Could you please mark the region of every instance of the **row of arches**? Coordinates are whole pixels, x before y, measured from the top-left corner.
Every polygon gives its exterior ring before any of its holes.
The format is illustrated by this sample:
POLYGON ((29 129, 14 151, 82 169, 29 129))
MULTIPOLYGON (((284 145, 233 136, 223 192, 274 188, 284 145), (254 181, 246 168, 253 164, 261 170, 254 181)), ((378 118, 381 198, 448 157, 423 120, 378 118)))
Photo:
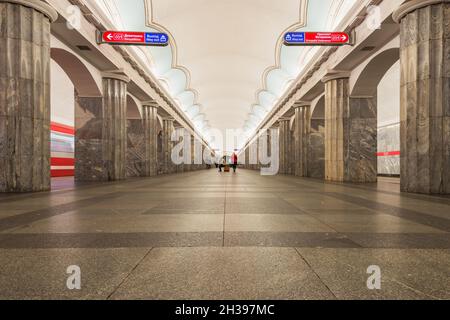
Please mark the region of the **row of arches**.
MULTIPOLYGON (((52 98, 51 105, 52 123, 51 130, 51 160, 53 177, 75 176, 76 180, 101 180, 94 172, 89 170, 89 166, 94 164, 93 159, 100 156, 98 146, 101 135, 103 117, 102 113, 103 91, 100 75, 96 75, 95 70, 72 52, 63 48, 51 47, 52 71, 53 77, 51 83, 52 98)), ((126 176, 131 177, 141 176, 145 162, 145 141, 142 106, 139 100, 127 92, 126 101, 127 151, 126 158, 126 176)), ((158 115, 157 128, 157 148, 160 154, 162 151, 162 134, 163 128, 162 119, 158 115)), ((159 172, 163 166, 159 164, 159 172)))
MULTIPOLYGON (((349 82, 348 112, 347 135, 344 139, 348 139, 347 143, 357 145, 358 152, 356 161, 362 161, 361 165, 366 172, 367 176, 359 180, 368 182, 375 181, 377 176, 400 176, 400 85, 399 81, 400 73, 398 41, 394 41, 383 49, 375 54, 352 72, 349 82)), ((311 104, 311 131, 308 137, 308 176, 314 178, 325 178, 325 127, 326 123, 325 104, 325 93, 323 93, 311 104)))
MULTIPOLYGON (((349 170, 359 170, 362 177, 349 177, 355 182, 373 182, 377 180, 377 176, 400 176, 400 71, 398 38, 393 41, 377 52, 355 69, 348 80, 347 105, 348 109, 343 111, 346 115, 343 123, 345 127, 344 134, 345 143, 355 146, 353 150, 354 167, 349 170)), ((292 118, 290 124, 290 140, 291 148, 283 148, 283 150, 290 150, 290 156, 280 155, 280 159, 288 158, 288 169, 284 173, 295 174, 299 159, 295 159, 294 151, 296 139, 303 139, 307 146, 306 165, 306 173, 301 174, 313 178, 322 179, 326 178, 326 128, 327 122, 325 85, 321 83, 318 92, 323 91, 309 105, 309 132, 303 137, 296 137, 296 117, 292 118)))

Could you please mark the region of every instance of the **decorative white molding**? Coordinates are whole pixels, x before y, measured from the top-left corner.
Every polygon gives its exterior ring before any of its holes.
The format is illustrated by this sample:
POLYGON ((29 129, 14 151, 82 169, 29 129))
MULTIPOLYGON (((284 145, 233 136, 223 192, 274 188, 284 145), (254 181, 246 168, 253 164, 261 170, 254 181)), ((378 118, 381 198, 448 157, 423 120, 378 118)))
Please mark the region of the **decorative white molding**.
POLYGON ((400 23, 401 21, 405 16, 413 11, 432 5, 436 4, 445 3, 450 3, 450 0, 411 0, 409 1, 408 1, 402 5, 394 12, 392 17, 395 22, 400 23))
POLYGON ((36 10, 40 12, 49 18, 50 22, 52 23, 56 21, 58 17, 58 15, 57 11, 48 4, 42 1, 38 0, 0 0, 0 2, 16 4, 35 9, 36 10))

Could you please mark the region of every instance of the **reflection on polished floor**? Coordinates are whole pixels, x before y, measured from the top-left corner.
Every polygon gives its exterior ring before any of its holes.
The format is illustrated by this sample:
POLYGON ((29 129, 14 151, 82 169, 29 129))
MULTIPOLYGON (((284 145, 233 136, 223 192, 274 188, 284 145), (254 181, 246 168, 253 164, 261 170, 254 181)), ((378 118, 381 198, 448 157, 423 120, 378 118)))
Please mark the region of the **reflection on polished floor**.
POLYGON ((243 170, 234 175, 212 170, 169 176, 71 188, 63 181, 57 181, 62 189, 48 193, 0 196, 0 298, 141 299, 450 299, 450 198, 401 194, 396 179, 380 179, 378 186, 333 184, 287 176, 263 177, 256 172, 243 170), (66 288, 67 268, 71 265, 81 266, 82 290, 71 291, 66 288), (382 290, 367 290, 368 266, 379 266, 382 274, 382 290))

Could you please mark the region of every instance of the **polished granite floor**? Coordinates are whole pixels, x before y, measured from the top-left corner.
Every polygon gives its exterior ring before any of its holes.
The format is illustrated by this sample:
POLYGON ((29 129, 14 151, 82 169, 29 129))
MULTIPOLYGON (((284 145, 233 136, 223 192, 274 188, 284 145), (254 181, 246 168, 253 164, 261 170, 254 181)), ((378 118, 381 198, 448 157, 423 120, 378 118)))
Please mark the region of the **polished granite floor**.
POLYGON ((253 171, 240 170, 237 175, 210 170, 156 178, 131 180, 115 183, 75 186, 67 179, 56 179, 54 192, 29 195, 0 195, 0 299, 316 299, 450 299, 450 197, 399 194, 398 179, 380 179, 379 185, 351 185, 324 183, 320 181, 286 176, 264 177, 253 171), (81 290, 67 290, 67 266, 76 265, 81 268, 81 290), (381 271, 381 290, 368 290, 367 283, 369 266, 378 266, 381 271))

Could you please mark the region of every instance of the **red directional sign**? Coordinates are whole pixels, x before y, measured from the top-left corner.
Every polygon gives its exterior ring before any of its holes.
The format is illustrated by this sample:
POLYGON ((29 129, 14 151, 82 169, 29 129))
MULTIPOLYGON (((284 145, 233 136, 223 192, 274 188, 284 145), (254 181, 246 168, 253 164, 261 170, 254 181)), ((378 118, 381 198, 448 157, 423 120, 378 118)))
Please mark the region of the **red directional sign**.
POLYGON ((344 44, 348 42, 349 41, 349 37, 346 33, 338 32, 331 32, 327 33, 321 32, 307 32, 305 35, 305 42, 308 43, 322 43, 326 44, 331 43, 344 44))
POLYGON ((103 33, 102 38, 103 42, 108 43, 136 43, 141 44, 145 43, 145 33, 143 32, 122 32, 108 31, 103 33))
POLYGON ((107 44, 132 45, 137 45, 164 46, 168 45, 169 40, 169 36, 164 33, 142 32, 116 31, 106 31, 99 34, 98 44, 107 43, 107 44))
POLYGON ((291 32, 285 34, 284 39, 286 45, 341 45, 350 44, 350 38, 348 34, 343 32, 291 32))

